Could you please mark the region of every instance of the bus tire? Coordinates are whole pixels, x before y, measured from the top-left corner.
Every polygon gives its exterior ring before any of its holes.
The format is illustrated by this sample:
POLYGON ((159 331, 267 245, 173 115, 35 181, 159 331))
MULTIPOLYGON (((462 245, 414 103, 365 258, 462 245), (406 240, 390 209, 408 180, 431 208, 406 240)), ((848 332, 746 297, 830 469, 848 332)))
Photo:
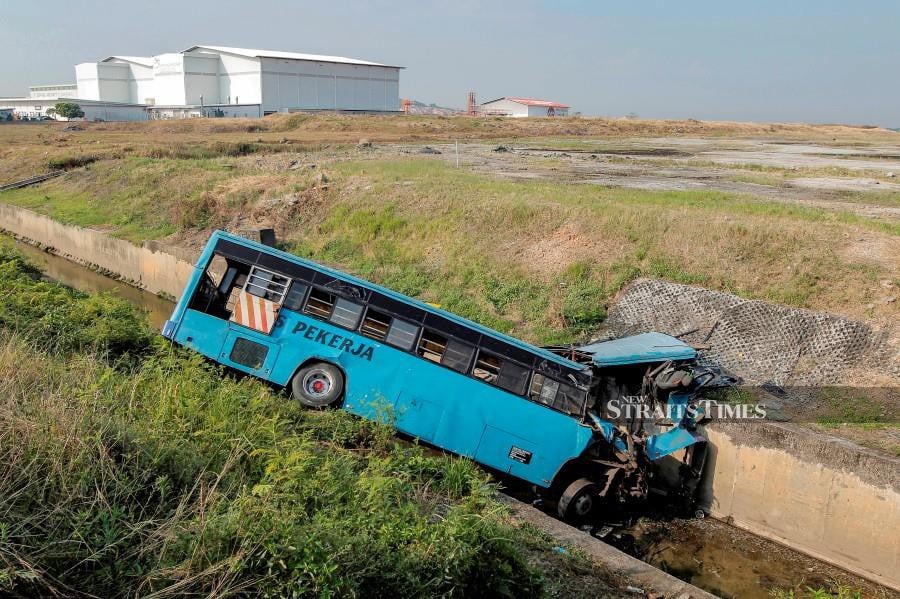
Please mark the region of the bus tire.
POLYGON ((571 521, 583 518, 589 515, 593 508, 595 503, 595 496, 597 492, 597 486, 592 480, 585 478, 581 478, 574 481, 563 491, 557 503, 557 511, 560 518, 571 521))
POLYGON ((340 369, 334 365, 326 362, 314 362, 302 368, 296 373, 291 382, 292 396, 305 406, 320 409, 335 405, 340 399, 344 390, 344 376, 340 369))

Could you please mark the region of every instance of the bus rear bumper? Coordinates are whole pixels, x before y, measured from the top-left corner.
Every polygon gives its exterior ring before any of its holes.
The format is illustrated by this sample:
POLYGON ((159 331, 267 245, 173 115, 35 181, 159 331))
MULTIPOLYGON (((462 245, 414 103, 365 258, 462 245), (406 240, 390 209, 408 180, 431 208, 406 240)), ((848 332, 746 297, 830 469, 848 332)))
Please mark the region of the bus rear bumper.
POLYGON ((167 320, 164 324, 161 332, 162 336, 168 339, 173 340, 176 328, 176 322, 171 320, 167 320))

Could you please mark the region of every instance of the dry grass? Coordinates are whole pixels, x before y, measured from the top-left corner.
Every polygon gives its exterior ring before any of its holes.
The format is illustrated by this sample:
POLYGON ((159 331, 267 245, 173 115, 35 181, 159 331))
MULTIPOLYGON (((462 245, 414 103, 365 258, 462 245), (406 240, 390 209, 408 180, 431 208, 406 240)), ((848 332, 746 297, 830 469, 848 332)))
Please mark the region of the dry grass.
POLYGON ((65 131, 65 123, 0 125, 0 182, 17 180, 47 170, 48 161, 86 154, 103 158, 131 156, 169 157, 196 153, 198 148, 207 149, 206 157, 242 151, 230 144, 251 144, 243 150, 253 152, 301 149, 329 144, 354 144, 363 138, 375 141, 429 141, 463 139, 559 138, 661 136, 681 136, 722 138, 754 136, 829 140, 838 137, 846 141, 875 141, 895 134, 880 129, 832 125, 770 124, 700 121, 637 120, 593 118, 536 119, 410 116, 352 116, 326 113, 320 114, 272 115, 263 119, 206 119, 128 123, 83 123, 84 131, 65 131))
MULTIPOLYGON (((106 158, 41 186, 5 193, 2 201, 31 207, 63 221, 101 228, 134 241, 157 237, 196 247, 214 227, 273 225, 290 249, 444 305, 451 310, 534 341, 554 341, 581 334, 602 321, 607 300, 628 280, 643 275, 706 286, 756 298, 882 322, 898 317, 896 259, 889 256, 900 232, 895 224, 836 210, 829 211, 715 192, 691 191, 654 192, 544 181, 509 182, 456 170, 438 160, 378 159, 348 149, 362 137, 377 141, 463 138, 569 136, 567 144, 604 136, 681 135, 714 137, 726 145, 729 137, 762 136, 827 141, 839 136, 847 143, 868 142, 897 134, 862 128, 593 119, 520 120, 423 117, 380 117, 297 114, 254 120, 202 120, 178 122, 87 124, 85 131, 63 132, 59 124, 0 127, 1 151, 23 159, 0 161, 0 177, 30 174, 52 157, 89 154, 106 158), (324 168, 329 182, 316 180, 324 168), (287 169, 293 161, 303 168, 287 169)), ((761 170, 759 176, 781 175, 761 170)))

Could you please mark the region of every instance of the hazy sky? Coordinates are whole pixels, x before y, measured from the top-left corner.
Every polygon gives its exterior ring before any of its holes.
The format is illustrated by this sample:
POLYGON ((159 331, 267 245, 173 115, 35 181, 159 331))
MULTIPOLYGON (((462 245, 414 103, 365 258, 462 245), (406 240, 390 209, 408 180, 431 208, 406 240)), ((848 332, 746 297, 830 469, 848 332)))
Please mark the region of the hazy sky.
POLYGON ((900 0, 633 0, 485 1, 463 0, 352 1, 216 0, 212 2, 64 0, 4 1, 0 14, 0 96, 23 95, 30 84, 74 82, 74 63, 98 60, 112 54, 149 55, 205 44, 333 54, 407 66, 401 74, 401 96, 461 108, 470 89, 476 91, 480 102, 506 95, 532 96, 565 102, 584 114, 618 116, 634 111, 641 117, 861 123, 900 127, 900 0))

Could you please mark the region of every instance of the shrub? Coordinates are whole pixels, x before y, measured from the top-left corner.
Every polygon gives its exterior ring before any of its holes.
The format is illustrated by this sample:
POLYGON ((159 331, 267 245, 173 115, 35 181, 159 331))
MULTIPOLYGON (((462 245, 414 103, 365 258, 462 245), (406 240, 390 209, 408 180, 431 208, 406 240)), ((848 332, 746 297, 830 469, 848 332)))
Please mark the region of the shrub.
POLYGON ((84 166, 98 161, 99 157, 95 155, 70 155, 49 159, 46 164, 47 168, 54 171, 59 170, 67 170, 84 166))

